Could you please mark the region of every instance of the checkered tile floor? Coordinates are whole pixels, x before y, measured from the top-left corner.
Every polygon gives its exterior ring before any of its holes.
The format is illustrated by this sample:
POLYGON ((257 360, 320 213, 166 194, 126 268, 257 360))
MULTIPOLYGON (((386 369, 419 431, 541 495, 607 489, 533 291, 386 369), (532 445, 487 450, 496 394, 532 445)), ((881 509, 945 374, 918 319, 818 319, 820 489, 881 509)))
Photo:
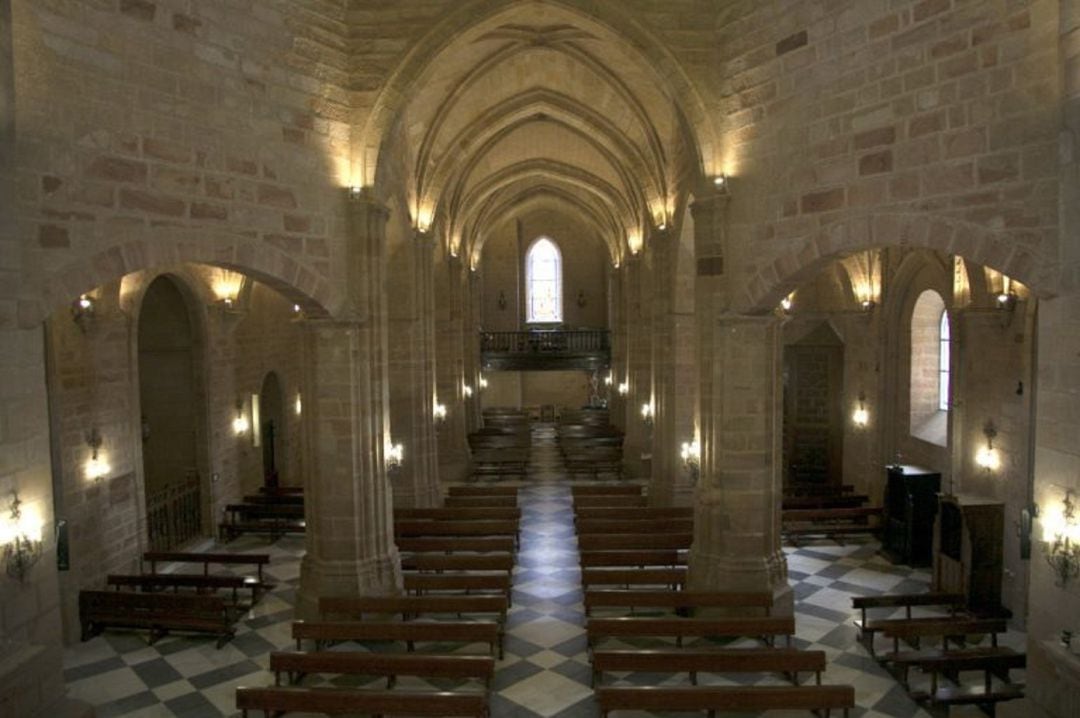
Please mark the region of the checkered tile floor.
MULTIPOLYGON (((65 676, 70 696, 93 704, 99 717, 202 717, 236 715, 233 692, 238 685, 272 685, 274 677, 267 671, 269 651, 294 648, 289 631, 304 539, 287 537, 269 545, 257 538, 242 538, 227 545, 228 550, 272 553, 269 573, 279 586, 238 621, 236 637, 219 651, 211 638, 166 637, 149 647, 144 633, 110 632, 70 648, 65 655, 65 676)), ((592 696, 583 627, 582 597, 569 489, 558 462, 558 454, 548 435, 535 447, 530 476, 521 489, 522 533, 504 660, 499 662, 491 700, 492 718, 581 717, 598 715, 592 696)), ((852 625, 851 596, 926 590, 928 573, 892 565, 877 555, 877 544, 823 542, 787 549, 791 581, 796 595, 797 647, 826 651, 830 662, 823 683, 851 683, 856 688, 857 716, 926 716, 891 676, 866 654, 852 625)), ((657 674, 617 674, 607 682, 632 685, 683 683, 688 677, 657 674)), ((454 688, 456 684, 403 678, 399 686, 454 688)), ((1022 649, 1024 636, 1010 633, 1002 642, 1022 649)), ((769 683, 778 679, 743 676, 742 683, 769 683)), ((717 676, 701 676, 702 682, 731 682, 717 676)))

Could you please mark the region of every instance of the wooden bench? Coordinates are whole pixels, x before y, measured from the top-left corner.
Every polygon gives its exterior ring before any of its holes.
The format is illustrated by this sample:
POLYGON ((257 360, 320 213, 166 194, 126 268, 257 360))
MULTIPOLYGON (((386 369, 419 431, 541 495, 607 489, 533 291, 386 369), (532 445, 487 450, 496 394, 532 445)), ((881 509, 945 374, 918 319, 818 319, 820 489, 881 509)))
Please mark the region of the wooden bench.
POLYGON ((710 718, 717 712, 752 712, 768 710, 796 710, 819 711, 828 716, 831 710, 842 710, 845 717, 854 705, 854 687, 840 685, 814 685, 808 686, 690 686, 652 687, 622 687, 602 686, 595 690, 601 718, 606 718, 612 711, 627 710, 660 712, 677 711, 707 711, 710 718))
POLYGON ((410 508, 393 509, 394 520, 520 520, 521 510, 516 505, 509 507, 474 507, 410 508))
POLYGON ((874 633, 879 629, 878 625, 882 619, 868 620, 867 611, 873 609, 888 609, 894 611, 900 608, 905 608, 905 619, 912 619, 912 607, 942 607, 947 609, 950 615, 954 615, 966 605, 966 598, 961 594, 941 592, 929 592, 917 594, 890 594, 875 596, 852 597, 852 607, 860 611, 861 618, 854 623, 860 630, 860 634, 872 652, 874 633))
POLYGON ((273 589, 273 585, 265 581, 262 568, 270 563, 270 554, 214 553, 186 552, 150 551, 143 554, 142 561, 150 564, 150 573, 157 573, 158 563, 182 563, 203 564, 203 575, 209 575, 210 564, 216 564, 230 566, 243 566, 252 565, 256 567, 258 587, 260 591, 273 589))
POLYGON ((448 553, 463 552, 513 552, 516 547, 516 539, 512 536, 479 536, 475 537, 396 537, 395 542, 400 552, 435 552, 440 551, 448 553))
POLYGON ((207 593, 230 589, 232 593, 232 604, 239 604, 238 592, 242 589, 252 590, 251 601, 253 605, 257 599, 259 587, 257 578, 228 575, 172 574, 109 574, 106 578, 106 585, 113 587, 118 591, 122 588, 138 589, 144 592, 155 592, 170 588, 177 594, 181 588, 192 589, 199 593, 207 593))
POLYGON ((614 567, 679 566, 686 566, 688 553, 682 550, 674 549, 642 549, 644 550, 579 551, 579 563, 582 568, 614 567))
POLYGON ((642 618, 638 617, 588 618, 586 623, 587 645, 591 649, 598 639, 607 637, 628 638, 674 636, 680 646, 684 637, 761 637, 771 646, 775 636, 785 636, 789 648, 795 629, 794 616, 783 617, 674 618, 642 618))
POLYGON ((594 687, 602 684, 603 672, 616 672, 689 673, 691 683, 697 685, 697 673, 743 673, 774 672, 787 675, 798 686, 800 672, 811 672, 815 674, 815 684, 821 685, 821 674, 826 668, 826 655, 824 651, 809 651, 779 648, 737 648, 705 651, 691 650, 646 649, 636 650, 595 650, 592 655, 592 683, 594 687))
POLYGON ((444 498, 444 506, 449 508, 454 507, 517 507, 517 500, 516 496, 495 496, 448 496, 444 498))
POLYGON ((243 503, 248 504, 280 505, 303 505, 304 501, 304 497, 302 493, 286 493, 284 494, 265 494, 245 495, 243 498, 243 503))
POLYGON ((594 608, 662 608, 672 610, 684 610, 726 608, 740 608, 763 609, 766 615, 770 612, 773 604, 773 595, 766 592, 712 592, 676 591, 601 590, 585 590, 584 595, 584 610, 587 617, 594 608))
POLYGON ((575 447, 564 452, 564 469, 570 476, 589 475, 598 478, 602 475, 610 475, 616 478, 621 478, 622 474, 623 455, 621 442, 616 446, 600 444, 582 443, 575 447))
POLYGON ((457 485, 448 487, 448 496, 512 496, 516 498, 518 491, 517 487, 505 486, 466 486, 457 485))
POLYGON ((394 537, 415 537, 432 536, 455 537, 480 536, 509 536, 514 538, 516 544, 519 528, 519 520, 441 520, 409 519, 394 521, 394 537))
POLYGON ((614 568, 582 569, 582 587, 587 591, 594 586, 609 586, 613 585, 632 586, 646 586, 651 585, 675 590, 685 584, 688 570, 682 566, 672 568, 636 568, 622 569, 614 568))
POLYGON ((947 650, 950 641, 960 646, 966 645, 966 636, 972 635, 987 634, 991 636, 991 646, 997 647, 997 634, 1007 631, 1006 619, 974 619, 959 617, 944 617, 883 620, 879 625, 879 629, 885 637, 893 639, 893 652, 880 657, 883 662, 897 661, 902 656, 899 643, 903 641, 917 649, 922 638, 939 636, 942 640, 942 649, 947 650))
POLYGON ((693 518, 694 507, 587 507, 575 506, 574 511, 575 522, 588 519, 625 520, 648 520, 682 518, 693 518))
POLYGON ((639 484, 605 484, 601 485, 575 485, 571 486, 571 492, 572 496, 575 500, 579 497, 586 496, 594 496, 627 495, 638 496, 642 495, 644 487, 639 484))
POLYGON ((1023 687, 1010 682, 1009 670, 1026 668, 1026 656, 1006 647, 990 647, 948 651, 929 652, 923 656, 914 656, 902 664, 901 681, 907 687, 907 669, 915 665, 931 675, 931 683, 929 692, 911 692, 912 699, 941 705, 976 704, 993 716, 993 704, 1023 697, 1023 687), (980 683, 972 685, 962 685, 958 674, 963 671, 983 671, 983 678, 980 683), (939 686, 939 675, 945 675, 955 685, 939 686), (994 677, 1002 680, 1001 684, 995 684, 994 677))
POLYGON ((223 541, 229 541, 244 533, 268 533, 272 539, 288 533, 304 533, 306 529, 304 518, 304 506, 295 504, 228 504, 224 509, 224 519, 219 525, 220 535, 223 541))
POLYGON ((866 534, 877 534, 881 531, 882 507, 858 507, 803 509, 790 509, 782 511, 782 532, 785 537, 792 538, 798 536, 821 535, 832 537, 839 535, 866 534), (872 518, 877 520, 872 523, 872 518))
POLYGON ((584 494, 586 495, 575 496, 573 502, 575 507, 643 507, 647 505, 647 497, 642 495, 622 494, 600 494, 596 495, 584 494))
POLYGON ((81 638, 84 642, 106 628, 123 628, 146 629, 151 631, 150 644, 170 631, 187 631, 212 634, 218 637, 217 644, 218 649, 234 635, 226 602, 219 596, 84 590, 79 595, 81 638))
POLYGON ((432 592, 460 592, 469 593, 477 591, 500 592, 510 601, 512 583, 510 573, 443 573, 439 574, 417 573, 405 573, 403 577, 403 587, 406 592, 419 596, 432 592))
POLYGON ((512 553, 505 553, 477 554, 415 553, 401 555, 401 565, 404 570, 413 571, 504 571, 508 573, 512 572, 514 565, 514 557, 512 553))
POLYGON ((869 496, 862 494, 853 494, 837 496, 811 496, 783 497, 782 502, 782 510, 849 508, 859 507, 869 503, 869 496))
POLYGON ((670 534, 583 534, 578 536, 578 551, 636 550, 641 549, 689 549, 693 538, 692 533, 674 533, 670 534))
POLYGON ((300 683, 307 674, 325 674, 379 676, 387 678, 387 689, 392 688, 400 675, 428 678, 474 679, 483 683, 485 690, 489 690, 495 669, 495 659, 489 656, 469 655, 435 655, 380 653, 369 653, 353 651, 287 652, 274 651, 270 655, 270 670, 275 673, 275 684, 281 686, 284 673, 289 684, 300 683))
POLYGON ((301 486, 267 486, 265 485, 258 488, 259 493, 269 495, 304 495, 304 488, 301 486))
POLYGON ((324 619, 335 619, 362 620, 364 616, 398 614, 405 620, 423 615, 491 615, 500 628, 500 634, 504 632, 509 604, 508 598, 501 595, 440 595, 403 596, 323 597, 319 599, 320 616, 324 619))
POLYGON ((327 715, 391 715, 432 716, 446 718, 488 718, 488 704, 486 694, 472 693, 357 690, 333 688, 266 687, 262 688, 240 687, 236 689, 236 706, 244 718, 248 717, 248 711, 262 711, 267 718, 289 712, 319 713, 327 715))
POLYGON ((490 654, 502 656, 500 641, 500 626, 493 621, 303 621, 293 621, 292 633, 297 645, 297 650, 301 650, 303 640, 312 641, 316 650, 321 650, 330 643, 345 641, 363 642, 370 641, 397 641, 406 643, 407 651, 412 652, 416 642, 453 643, 469 644, 488 643, 490 654))
POLYGON ((854 485, 848 484, 839 485, 833 484, 824 484, 800 482, 787 483, 783 488, 783 495, 785 498, 806 496, 817 497, 819 496, 830 497, 854 494, 854 485))
POLYGON ((613 534, 660 533, 693 533, 693 518, 661 518, 659 519, 577 519, 576 526, 579 534, 609 533, 613 534))

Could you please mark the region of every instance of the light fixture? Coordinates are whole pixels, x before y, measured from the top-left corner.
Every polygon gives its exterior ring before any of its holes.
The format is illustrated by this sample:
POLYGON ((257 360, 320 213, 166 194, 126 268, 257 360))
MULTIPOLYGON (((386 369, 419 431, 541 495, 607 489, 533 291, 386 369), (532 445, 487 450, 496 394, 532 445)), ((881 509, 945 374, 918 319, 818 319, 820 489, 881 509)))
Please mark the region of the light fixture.
POLYGON ((447 409, 445 405, 435 401, 433 408, 433 417, 437 423, 441 423, 447 418, 447 409))
POLYGON ((471 386, 467 384, 463 383, 462 390, 464 397, 468 398, 473 396, 473 390, 471 386))
POLYGON ((403 462, 403 445, 400 443, 390 443, 387 448, 385 456, 386 466, 389 471, 399 469, 403 462))
POLYGON ((728 186, 728 177, 722 173, 717 175, 713 179, 713 187, 719 191, 726 191, 728 186))
POLYGON ((482 390, 488 387, 488 381, 482 374, 478 380, 478 387, 482 390))
POLYGON ((654 417, 653 405, 650 402, 642 403, 641 412, 641 416, 646 427, 650 427, 653 425, 654 417))
POLYGON ((667 230, 667 226, 666 222, 662 222, 658 225, 657 229, 660 231, 665 231, 667 230))
POLYGON ((248 431, 250 427, 249 421, 244 412, 242 402, 238 401, 236 405, 236 413, 232 422, 232 427, 235 435, 242 435, 248 431))
POLYGON ((292 310, 294 315, 299 316, 302 314, 302 309, 300 305, 298 304, 294 304, 292 310))
POLYGON ((614 383, 613 374, 609 373, 605 376, 604 381, 605 385, 611 387, 614 383))
POLYGON ((865 405, 866 399, 865 393, 860 392, 858 399, 858 406, 853 413, 852 418, 853 423, 860 428, 868 425, 869 415, 865 405))
POLYGON ((84 466, 84 473, 86 477, 91 480, 98 480, 103 478, 111 471, 111 467, 100 455, 100 451, 103 441, 98 429, 94 426, 85 436, 85 441, 87 445, 91 450, 91 456, 84 466))
POLYGON ((94 299, 86 294, 81 294, 76 301, 72 303, 71 310, 73 320, 84 332, 86 328, 86 323, 94 317, 96 306, 94 299))
POLYGON ((628 382, 624 381, 619 384, 617 390, 619 395, 624 396, 628 394, 629 390, 629 386, 628 382))
POLYGON ((793 304, 793 299, 794 291, 783 298, 780 302, 780 308, 783 313, 788 313, 791 311, 793 304))
POLYGON ((999 452, 993 447, 993 440, 997 434, 996 429, 992 421, 988 421, 984 424, 983 433, 986 438, 986 444, 979 448, 975 458, 976 464, 989 472, 997 470, 1000 466, 1000 459, 999 452))
POLYGON ((250 401, 251 414, 252 442, 254 447, 261 447, 261 425, 260 394, 251 394, 250 401))
POLYGON ((685 468, 690 476, 692 483, 696 484, 700 475, 700 442, 696 439, 690 442, 683 442, 681 446, 681 450, 680 454, 685 468))
POLYGON ((876 304, 873 299, 862 299, 860 304, 862 311, 869 314, 875 308, 876 304))
POLYGON ((297 391, 294 404, 294 410, 296 415, 299 416, 302 414, 302 399, 301 392, 297 391))
POLYGON ((13 491, 10 506, 10 513, 6 520, 0 523, 0 545, 2 545, 7 576, 22 581, 30 569, 38 560, 42 554, 41 521, 21 509, 22 502, 19 498, 17 492, 13 491))
POLYGON ((1074 494, 1071 489, 1067 491, 1060 510, 1047 511, 1047 515, 1043 520, 1044 534, 1043 538, 1047 542, 1046 561, 1053 571, 1056 585, 1064 587, 1068 580, 1080 574, 1080 522, 1077 518, 1075 505, 1073 501, 1074 494))
POLYGON ((586 306, 587 302, 586 296, 583 290, 579 290, 576 301, 579 308, 583 308, 586 306))
POLYGON ((348 195, 351 200, 356 200, 360 199, 363 193, 363 189, 361 186, 353 185, 348 188, 348 195))

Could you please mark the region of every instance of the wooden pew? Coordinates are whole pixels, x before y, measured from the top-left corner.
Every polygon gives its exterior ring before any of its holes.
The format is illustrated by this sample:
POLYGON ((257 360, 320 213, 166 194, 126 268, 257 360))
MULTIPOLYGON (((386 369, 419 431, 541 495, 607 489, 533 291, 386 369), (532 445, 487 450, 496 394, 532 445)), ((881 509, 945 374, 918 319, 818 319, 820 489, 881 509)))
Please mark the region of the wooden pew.
POLYGON ((942 617, 940 618, 919 618, 883 620, 878 627, 885 637, 893 639, 893 651, 880 657, 883 662, 892 662, 904 659, 900 649, 901 640, 917 649, 921 639, 928 637, 941 637, 942 647, 946 651, 950 642, 963 646, 968 635, 990 634, 992 646, 997 647, 997 634, 1006 632, 1007 628, 1005 619, 981 619, 957 617, 942 617))
POLYGON ((500 595, 442 595, 402 596, 376 596, 320 597, 319 602, 320 617, 327 620, 362 620, 364 616, 400 614, 403 620, 423 615, 491 615, 500 628, 500 636, 504 631, 509 604, 507 597, 500 595))
POLYGON ((306 529, 303 505, 293 504, 227 504, 224 510, 224 519, 219 525, 220 535, 223 541, 229 541, 244 533, 265 533, 270 535, 272 539, 287 533, 303 533, 306 529))
POLYGON ((288 712, 320 713, 327 715, 394 715, 427 716, 446 718, 486 718, 488 714, 487 696, 479 693, 382 691, 326 688, 270 687, 261 688, 239 687, 236 691, 236 706, 244 718, 248 717, 248 711, 261 711, 268 718, 288 712))
POLYGON ((811 672, 815 674, 815 684, 821 685, 821 672, 827 668, 825 651, 808 651, 780 648, 735 648, 703 651, 680 649, 596 650, 592 655, 592 683, 594 687, 602 684, 603 672, 616 672, 689 673, 691 683, 697 685, 697 673, 743 673, 776 672, 789 676, 794 684, 799 685, 799 672, 811 672))
POLYGON ((800 482, 787 483, 783 488, 783 493, 784 497, 800 497, 804 496, 821 497, 832 497, 836 496, 849 495, 854 493, 854 486, 850 484, 837 485, 835 484, 823 484, 800 482))
POLYGON ((584 443, 566 452, 563 463, 566 473, 572 476, 589 475, 598 478, 602 475, 611 475, 615 478, 622 478, 623 453, 620 441, 619 446, 596 445, 589 443, 584 443))
POLYGON ((479 554, 415 553, 402 555, 401 560, 402 569, 409 571, 499 571, 512 572, 514 565, 514 555, 508 551, 503 553, 479 554))
POLYGON ((518 491, 517 487, 507 486, 466 486, 457 485, 448 487, 448 496, 512 496, 516 498, 518 491))
POLYGON ((675 549, 643 549, 641 550, 583 551, 579 551, 579 563, 582 568, 617 567, 678 566, 685 566, 687 562, 687 551, 675 549))
POLYGON ((403 587, 406 592, 419 596, 432 592, 490 592, 497 591, 504 595, 510 602, 512 585, 510 573, 442 573, 438 574, 428 573, 404 573, 403 578, 403 587))
POLYGON ((661 518, 659 519, 577 519, 576 524, 578 534, 590 534, 605 533, 612 534, 661 533, 693 533, 693 518, 661 518))
POLYGON ((1009 670, 1026 668, 1026 656, 1006 647, 990 647, 947 651, 931 651, 922 656, 913 656, 902 664, 901 683, 907 687, 907 672, 910 667, 919 667, 923 672, 931 674, 931 684, 929 692, 912 692, 912 699, 941 705, 974 704, 991 707, 995 703, 1023 697, 1023 687, 1010 682, 1009 670), (983 671, 982 682, 972 685, 960 684, 959 675, 963 671, 983 671), (955 685, 941 686, 938 679, 941 673, 951 678, 955 685), (1003 683, 995 684, 994 677, 999 678, 1003 683))
POLYGON ((620 494, 607 494, 595 495, 586 494, 574 497, 573 502, 575 507, 643 507, 647 505, 647 497, 642 495, 620 494))
POLYGON ((584 534, 578 536, 578 547, 580 551, 632 550, 641 549, 689 549, 692 542, 692 533, 680 533, 678 534, 584 534))
POLYGON ((509 536, 517 539, 520 523, 516 520, 443 520, 407 519, 394 521, 394 537, 412 537, 435 536, 449 537, 490 536, 509 536))
POLYGON ((109 574, 106 578, 106 585, 113 587, 118 591, 122 588, 138 589, 144 592, 154 592, 169 588, 178 594, 181 588, 192 589, 199 593, 214 592, 221 590, 231 591, 233 605, 239 604, 238 593, 241 589, 251 590, 251 601, 253 605, 257 599, 259 586, 256 578, 228 575, 180 574, 109 574))
POLYGON ((663 636, 675 636, 679 646, 683 637, 763 637, 770 646, 775 636, 785 636, 789 647, 795 630, 794 616, 782 617, 675 618, 642 618, 638 617, 590 618, 586 622, 587 644, 590 650, 598 640, 606 637, 633 638, 663 636))
POLYGON ((642 495, 644 487, 639 484, 605 484, 603 485, 575 485, 571 486, 571 492, 572 496, 575 500, 579 497, 584 496, 593 496, 600 495, 604 496, 617 495, 627 495, 638 496, 642 495))
POLYGON ((444 498, 444 507, 517 507, 517 500, 516 496, 496 496, 448 496, 444 498))
POLYGON ((432 508, 406 508, 394 509, 393 515, 396 520, 520 520, 521 510, 516 505, 511 507, 454 507, 432 508))
POLYGON ((395 542, 400 552, 444 552, 448 553, 467 552, 513 552, 516 547, 516 539, 512 536, 438 537, 423 536, 419 537, 396 537, 395 542))
POLYGON ((150 573, 157 573, 157 567, 159 563, 184 563, 203 564, 203 575, 209 575, 209 568, 211 564, 217 564, 231 566, 243 566, 252 565, 256 567, 259 590, 267 590, 272 589, 273 585, 266 582, 263 573, 263 567, 270 563, 270 554, 213 553, 164 551, 150 551, 143 554, 142 561, 150 564, 150 573))
POLYGON ((627 710, 660 712, 675 711, 708 711, 711 716, 715 711, 730 712, 752 712, 768 710, 797 710, 820 711, 827 717, 830 710, 842 710, 845 717, 854 705, 854 687, 839 685, 815 685, 811 686, 683 686, 657 687, 620 687, 604 686, 597 688, 596 693, 601 718, 605 718, 614 711, 627 710))
POLYGON ((648 520, 682 518, 692 518, 694 509, 689 507, 588 507, 574 506, 574 513, 575 522, 588 519, 621 520, 648 520))
POLYGON ((317 651, 334 642, 347 641, 363 642, 368 641, 396 641, 405 642, 409 652, 413 651, 416 642, 444 643, 449 642, 467 644, 488 643, 490 653, 495 656, 497 648, 501 659, 499 625, 492 621, 351 621, 346 622, 326 621, 297 621, 293 622, 292 633, 297 645, 297 651, 302 650, 302 642, 306 640, 313 642, 317 651))
POLYGON ((831 497, 825 496, 806 496, 786 497, 782 498, 782 510, 845 508, 859 507, 869 503, 869 496, 862 494, 852 494, 831 497))
POLYGON ((282 686, 282 674, 286 676, 288 685, 301 682, 306 674, 326 674, 379 676, 387 678, 387 689, 392 688, 398 676, 403 675, 427 678, 475 679, 483 683, 485 690, 489 690, 495 669, 495 659, 489 656, 374 653, 351 651, 285 652, 275 651, 270 654, 270 670, 275 673, 275 685, 282 686))
POLYGON ((584 591, 584 605, 585 615, 589 616, 593 608, 663 608, 671 610, 685 610, 723 608, 740 608, 763 609, 766 615, 770 612, 773 604, 773 597, 771 593, 763 592, 718 592, 631 590, 594 590, 584 591))
POLYGON ((301 486, 267 486, 265 485, 258 488, 259 493, 270 495, 303 495, 305 489, 301 486))
POLYGON ((883 512, 882 507, 854 507, 806 509, 788 509, 782 511, 782 534, 790 539, 797 536, 823 535, 831 538, 840 535, 867 534, 877 534, 881 531, 883 512))
POLYGON ((677 589, 685 584, 687 575, 687 569, 683 567, 673 568, 640 568, 620 569, 616 568, 586 569, 582 570, 582 585, 584 590, 588 591, 591 587, 619 585, 624 586, 647 586, 651 585, 663 588, 677 589))
POLYGON ((939 592, 929 592, 917 594, 892 594, 873 596, 852 597, 852 607, 860 611, 861 619, 855 621, 855 625, 860 629, 860 637, 868 643, 868 648, 872 651, 874 635, 884 619, 868 620, 867 611, 874 609, 887 609, 891 611, 901 608, 905 609, 905 619, 912 619, 912 607, 937 607, 946 609, 950 615, 956 615, 966 604, 966 599, 962 594, 939 592))
POLYGON ((265 494, 245 495, 242 503, 249 504, 280 505, 303 505, 304 501, 304 497, 302 493, 292 493, 278 494, 265 494))
POLYGON ((234 635, 234 629, 230 622, 228 609, 223 599, 217 596, 82 590, 79 594, 81 638, 84 642, 106 628, 125 628, 148 629, 151 633, 150 644, 170 631, 188 631, 211 634, 218 637, 217 644, 218 649, 234 635))

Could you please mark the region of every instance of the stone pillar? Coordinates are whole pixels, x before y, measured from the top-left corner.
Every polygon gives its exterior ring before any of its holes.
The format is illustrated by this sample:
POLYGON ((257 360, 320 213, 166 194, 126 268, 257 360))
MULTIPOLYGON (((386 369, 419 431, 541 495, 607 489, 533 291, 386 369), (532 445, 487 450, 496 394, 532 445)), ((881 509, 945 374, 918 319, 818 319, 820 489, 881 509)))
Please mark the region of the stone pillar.
POLYGON ((319 596, 392 594, 401 591, 400 561, 393 539, 391 491, 384 462, 385 445, 389 440, 387 368, 387 313, 385 295, 385 227, 388 211, 370 195, 347 200, 348 245, 346 275, 349 298, 338 319, 306 321, 304 336, 302 386, 305 399, 302 438, 304 457, 307 534, 306 553, 302 561, 297 613, 301 617, 316 616, 319 596))
POLYGON ((610 333, 611 359, 609 369, 611 384, 606 387, 610 420, 613 425, 624 431, 627 427, 626 406, 625 398, 618 393, 618 385, 625 380, 628 374, 627 367, 626 333, 627 329, 625 306, 623 297, 624 275, 616 266, 608 269, 608 325, 610 333))
POLYGON ((434 240, 431 233, 417 231, 403 253, 411 272, 408 276, 410 291, 408 305, 392 309, 395 344, 391 366, 393 409, 392 441, 403 444, 404 458, 402 465, 394 470, 392 478, 396 504, 405 507, 432 507, 441 504, 439 480, 438 445, 433 416, 436 380, 436 366, 434 278, 434 240))
POLYGON ((469 472, 469 456, 467 446, 470 407, 476 396, 475 378, 466 373, 464 357, 464 331, 465 303, 461 259, 446 254, 439 259, 435 285, 436 293, 434 308, 437 365, 436 370, 436 382, 438 399, 448 408, 447 418, 438 427, 438 456, 439 475, 445 480, 456 481, 467 479, 469 472), (466 383, 472 391, 472 396, 465 396, 466 383))
POLYGON ((624 452, 624 463, 627 476, 632 477, 648 476, 648 464, 652 443, 652 429, 646 426, 640 413, 641 405, 650 401, 652 395, 648 333, 651 327, 646 326, 642 295, 643 258, 640 253, 627 258, 623 270, 623 294, 626 322, 626 380, 629 385, 629 393, 623 398, 625 429, 624 452))
MULTIPOLYGON (((680 277, 680 238, 671 231, 656 231, 649 244, 653 260, 652 282, 654 294, 651 304, 652 348, 652 383, 654 414, 652 453, 652 472, 648 495, 650 504, 655 506, 690 505, 693 497, 692 478, 684 467, 681 455, 681 443, 694 440, 697 408, 696 335, 692 301, 680 300, 680 292, 691 277, 680 277)), ((690 258, 682 257, 684 263, 690 258)))

